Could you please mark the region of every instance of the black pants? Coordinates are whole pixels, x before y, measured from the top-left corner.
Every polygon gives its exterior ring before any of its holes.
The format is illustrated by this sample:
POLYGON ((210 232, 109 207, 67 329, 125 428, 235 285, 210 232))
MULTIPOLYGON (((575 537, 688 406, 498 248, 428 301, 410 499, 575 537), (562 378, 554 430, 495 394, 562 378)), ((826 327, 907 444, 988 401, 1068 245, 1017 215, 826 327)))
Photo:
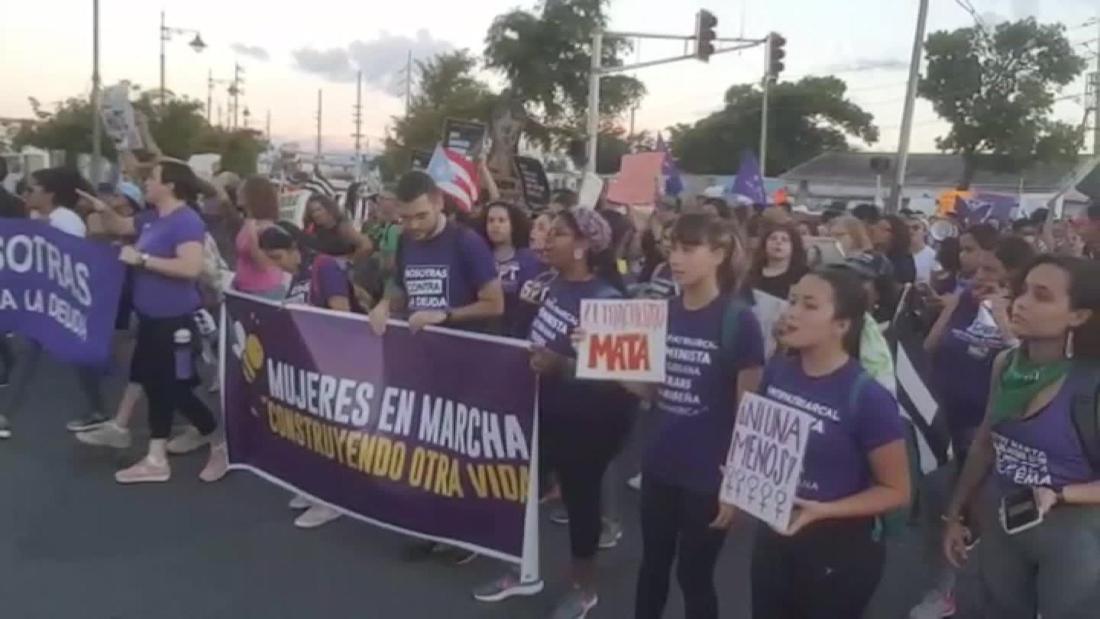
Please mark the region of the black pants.
POLYGON ((160 318, 139 317, 137 341, 131 367, 131 380, 141 385, 148 399, 149 419, 152 439, 167 439, 170 434, 173 414, 178 410, 205 436, 211 434, 216 428, 216 421, 210 409, 193 391, 198 382, 197 378, 182 380, 176 379, 174 333, 181 328, 192 332, 192 342, 198 342, 198 336, 191 314, 182 317, 160 318))
MULTIPOLYGON (((21 407, 33 380, 42 369, 43 359, 49 354, 37 341, 27 340, 26 353, 18 362, 5 336, 0 335, 0 360, 4 365, 4 371, 0 376, 0 385, 7 384, 10 379, 10 391, 0 409, 14 415, 21 407)), ((103 415, 105 409, 101 386, 104 370, 94 367, 62 364, 76 375, 78 385, 87 405, 87 414, 91 416, 103 415)))
POLYGON ((726 532, 708 527, 717 514, 718 494, 705 494, 657 481, 649 475, 643 475, 641 502, 641 520, 643 543, 643 555, 638 577, 635 605, 635 619, 661 619, 667 601, 672 563, 676 559, 678 580, 683 594, 686 619, 718 619, 718 602, 714 582, 714 571, 718 556, 726 538, 726 532))
POLYGON ((0 366, 0 386, 7 386, 10 380, 10 376, 15 363, 14 353, 8 340, 8 334, 0 332, 0 366))
POLYGON ((816 523, 791 538, 781 536, 766 526, 759 526, 752 555, 751 579, 752 595, 752 618, 757 619, 860 619, 880 580, 885 554, 883 545, 872 540, 873 519, 849 519, 816 523))

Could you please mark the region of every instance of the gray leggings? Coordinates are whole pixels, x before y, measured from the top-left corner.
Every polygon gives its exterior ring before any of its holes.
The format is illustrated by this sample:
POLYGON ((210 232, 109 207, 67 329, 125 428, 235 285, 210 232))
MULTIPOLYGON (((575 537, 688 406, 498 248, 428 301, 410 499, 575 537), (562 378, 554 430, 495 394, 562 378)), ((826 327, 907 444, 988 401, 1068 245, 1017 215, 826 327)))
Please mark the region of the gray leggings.
POLYGON ((1094 619, 1100 615, 1100 506, 1060 506, 1053 509, 1039 526, 1011 536, 1004 532, 997 515, 996 506, 999 500, 988 493, 983 501, 982 518, 982 540, 977 549, 985 600, 985 616, 991 619, 1035 619, 1037 613, 1044 619, 1094 619))

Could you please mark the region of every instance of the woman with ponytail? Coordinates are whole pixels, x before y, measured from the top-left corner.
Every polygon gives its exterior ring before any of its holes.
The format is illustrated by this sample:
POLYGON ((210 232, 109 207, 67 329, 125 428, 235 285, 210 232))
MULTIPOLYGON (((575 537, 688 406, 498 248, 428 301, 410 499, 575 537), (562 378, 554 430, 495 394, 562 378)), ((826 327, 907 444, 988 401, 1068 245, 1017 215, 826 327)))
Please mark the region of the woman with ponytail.
POLYGON ((1011 327, 1021 346, 1000 354, 993 366, 989 404, 946 512, 943 550, 947 559, 958 568, 966 559, 970 533, 962 518, 969 506, 976 506, 982 533, 981 570, 986 616, 1007 619, 1067 619, 1095 617, 1100 598, 1100 441, 1096 426, 1097 366, 1100 358, 1100 268, 1095 262, 1072 257, 1042 256, 1026 269, 1020 290, 1011 305, 1011 327))

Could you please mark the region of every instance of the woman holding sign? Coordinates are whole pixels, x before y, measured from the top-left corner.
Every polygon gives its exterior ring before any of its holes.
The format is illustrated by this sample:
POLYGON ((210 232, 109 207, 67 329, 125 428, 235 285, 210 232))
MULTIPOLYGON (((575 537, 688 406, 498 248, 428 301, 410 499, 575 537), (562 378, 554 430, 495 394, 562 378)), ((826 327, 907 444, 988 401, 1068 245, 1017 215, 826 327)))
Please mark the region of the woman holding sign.
MULTIPOLYGON (((778 339, 790 356, 775 355, 766 367, 759 392, 766 398, 806 412, 813 418, 789 526, 781 531, 761 526, 755 542, 752 560, 753 617, 760 619, 847 619, 860 618, 878 583, 884 560, 884 546, 875 534, 876 518, 907 504, 910 498, 910 482, 902 422, 895 398, 863 370, 858 361, 862 325, 867 309, 867 296, 857 276, 845 269, 827 268, 807 274, 792 288, 789 308, 781 318, 778 339)), ((785 498, 771 497, 777 504, 785 498)))
POLYGON ((668 597, 670 569, 675 560, 687 619, 716 619, 719 615, 713 574, 732 514, 720 516, 718 494, 739 394, 757 389, 765 360, 761 328, 749 306, 734 299, 733 261, 738 251, 735 233, 721 219, 701 214, 690 214, 680 217, 671 230, 670 272, 682 292, 669 301, 665 382, 648 395, 661 419, 644 455, 641 497, 643 556, 637 583, 635 618, 660 619, 668 597))
MULTIPOLYGON (((539 393, 540 431, 548 462, 557 475, 569 520, 572 588, 555 608, 554 619, 583 619, 598 602, 595 577, 595 556, 602 527, 600 498, 603 473, 623 444, 630 425, 630 416, 637 402, 616 383, 576 380, 576 352, 570 337, 580 323, 580 306, 583 299, 618 299, 624 297, 624 286, 611 251, 611 228, 605 219, 593 209, 576 208, 561 213, 554 219, 545 247, 548 264, 559 276, 552 282, 531 328, 531 366, 541 377, 539 393)), ((520 583, 512 573, 474 592, 480 601, 499 601, 515 595, 531 595, 542 590, 543 583, 520 583)))
POLYGON ((1027 268, 1021 291, 1011 304, 1011 326, 1021 346, 1000 354, 994 364, 988 407, 944 517, 943 554, 957 567, 966 560, 970 534, 962 517, 970 503, 976 504, 982 531, 980 562, 987 616, 1008 619, 1029 618, 1070 619, 1096 616, 1100 595, 1100 431, 1097 427, 1097 388, 1100 383, 1100 269, 1094 261, 1068 257, 1043 256, 1027 268))

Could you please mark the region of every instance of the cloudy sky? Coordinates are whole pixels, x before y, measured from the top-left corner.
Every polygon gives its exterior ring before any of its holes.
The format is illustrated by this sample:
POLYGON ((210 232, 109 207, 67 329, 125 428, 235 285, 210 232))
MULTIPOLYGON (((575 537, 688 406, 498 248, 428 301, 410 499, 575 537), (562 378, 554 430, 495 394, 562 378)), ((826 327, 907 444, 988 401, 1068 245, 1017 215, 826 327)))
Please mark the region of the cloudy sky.
MULTIPOLYGON (((318 88, 324 91, 323 135, 326 147, 345 148, 351 143, 355 71, 364 72, 364 131, 373 146, 379 144, 391 117, 402 111, 401 74, 409 50, 420 59, 442 50, 464 48, 480 55, 487 28, 495 16, 517 6, 533 7, 536 0, 404 0, 316 0, 283 4, 256 0, 191 0, 187 1, 105 0, 101 3, 101 71, 105 85, 125 79, 151 89, 159 82, 159 10, 166 10, 168 26, 198 29, 209 46, 201 55, 188 48, 191 35, 174 36, 167 49, 167 85, 172 91, 206 101, 208 70, 220 81, 231 77, 235 61, 245 68, 245 103, 252 112, 252 126, 262 129, 268 112, 276 141, 295 140, 312 146, 318 88)), ((878 148, 896 147, 917 0, 677 0, 612 0, 611 28, 623 31, 649 31, 658 27, 674 33, 691 33, 695 10, 706 7, 718 16, 720 36, 761 37, 773 29, 788 38, 787 79, 810 74, 834 74, 848 81, 852 99, 872 113, 883 134, 878 148)), ((90 91, 92 32, 91 0, 4 0, 0 31, 0 117, 29 117, 28 95, 47 103, 90 91)), ((636 128, 656 130, 678 122, 691 122, 719 108, 723 91, 732 84, 756 81, 762 71, 763 51, 759 49, 712 58, 709 64, 692 61, 638 71, 650 92, 636 113, 636 128)), ((1097 14, 1097 0, 970 0, 987 24, 1028 15, 1077 27, 1097 14)), ((955 1, 933 1, 928 31, 972 25, 974 19, 955 1)), ((915 124, 914 149, 931 150, 943 127, 927 104, 919 103, 915 124)), ((641 61, 682 53, 681 43, 645 41, 635 52, 641 61)), ((1058 104, 1058 117, 1079 124, 1085 108, 1071 98, 1058 104)), ((226 107, 225 85, 215 89, 213 116, 226 107)), ((1096 37, 1096 28, 1070 30, 1071 42, 1096 37)), ((1083 79, 1065 94, 1083 93, 1083 79)))

